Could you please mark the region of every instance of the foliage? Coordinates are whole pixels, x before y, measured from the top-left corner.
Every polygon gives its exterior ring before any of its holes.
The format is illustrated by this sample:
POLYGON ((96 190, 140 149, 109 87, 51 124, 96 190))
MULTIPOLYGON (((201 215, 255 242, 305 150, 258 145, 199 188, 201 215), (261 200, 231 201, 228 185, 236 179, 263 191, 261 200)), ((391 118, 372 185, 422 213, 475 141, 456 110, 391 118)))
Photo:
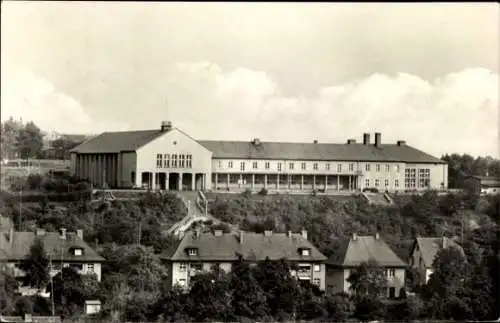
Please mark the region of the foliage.
POLYGON ((460 155, 458 154, 446 154, 440 158, 448 163, 448 179, 450 188, 465 188, 464 176, 469 175, 486 176, 486 174, 493 176, 500 176, 500 160, 494 159, 491 157, 474 157, 467 154, 460 155))
POLYGON ((362 296, 355 299, 355 309, 353 315, 356 318, 364 322, 372 320, 377 320, 383 318, 385 314, 386 306, 381 300, 377 298, 373 298, 369 296, 362 296))
POLYGON ((351 271, 351 273, 347 280, 350 284, 352 290, 357 297, 365 296, 373 298, 377 298, 385 296, 387 288, 387 277, 385 269, 379 266, 374 262, 367 263, 363 263, 358 267, 351 271))
POLYGON ((43 135, 40 129, 34 123, 30 121, 24 127, 20 129, 17 135, 15 147, 19 153, 19 157, 23 159, 32 158, 38 158, 42 157, 43 139, 43 135))
POLYGON ((0 271, 0 313, 8 313, 13 311, 15 303, 15 294, 18 286, 15 278, 12 272, 6 268, 5 268, 0 271))
POLYGON ((47 284, 50 278, 49 273, 49 260, 45 251, 43 241, 40 239, 36 239, 34 243, 30 248, 30 252, 25 261, 21 263, 21 268, 25 273, 25 282, 28 286, 32 286, 40 289, 44 288, 47 284))

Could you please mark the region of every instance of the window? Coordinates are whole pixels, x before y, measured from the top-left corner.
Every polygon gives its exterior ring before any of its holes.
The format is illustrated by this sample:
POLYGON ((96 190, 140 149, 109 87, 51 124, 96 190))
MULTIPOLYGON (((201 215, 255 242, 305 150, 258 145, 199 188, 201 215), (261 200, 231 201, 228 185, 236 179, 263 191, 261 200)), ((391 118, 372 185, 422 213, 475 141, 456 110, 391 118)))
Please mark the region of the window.
POLYGON ((314 278, 313 280, 313 284, 317 286, 321 286, 320 285, 321 280, 318 278, 314 278))
POLYGON ((192 248, 188 250, 188 255, 191 256, 196 256, 197 254, 197 249, 193 248, 192 248))
POLYGON ((395 275, 395 269, 388 269, 387 273, 388 275, 388 277, 394 277, 395 275))
POLYGON ((156 164, 157 168, 161 168, 163 163, 162 160, 162 154, 157 154, 157 162, 156 164))
POLYGON ((253 162, 253 169, 257 169, 258 167, 258 162, 253 162))
POLYGON ((380 164, 376 164, 376 172, 380 172, 380 164))
POLYGON ((337 170, 339 173, 342 172, 342 164, 338 164, 337 166, 337 170))
POLYGON ((302 256, 309 256, 310 254, 310 250, 308 249, 302 249, 302 256))
POLYGON ((385 179, 384 182, 385 187, 388 187, 389 185, 389 180, 387 179, 385 179))
POLYGON ((230 161, 228 163, 228 168, 231 168, 229 169, 233 168, 233 163, 234 162, 230 161))
POLYGON ((366 164, 365 166, 365 170, 368 171, 370 171, 370 164, 366 164))
POLYGON ((370 186, 370 181, 367 177, 367 179, 365 179, 365 186, 368 187, 370 186))
POLYGON ((94 271, 94 264, 88 264, 87 267, 87 271, 91 273, 95 272, 94 271))
POLYGON ((307 163, 303 162, 301 164, 301 169, 304 170, 306 169, 306 164, 307 163))
POLYGON ((187 266, 186 263, 180 263, 179 268, 179 269, 181 272, 185 272, 187 270, 187 266))
POLYGON ((349 171, 352 171, 350 172, 354 171, 354 165, 355 164, 351 163, 349 165, 349 171))
POLYGON ((188 168, 192 168, 192 155, 188 154, 186 157, 186 167, 188 168))
POLYGON ((170 166, 170 156, 169 154, 165 154, 164 157, 164 163, 163 167, 165 168, 169 168, 170 166))
POLYGON ((394 185, 396 186, 394 187, 399 187, 399 181, 400 180, 396 179, 394 185))
POLYGON ((243 171, 245 170, 245 162, 240 162, 240 170, 243 171))
POLYGON ((277 163, 277 170, 280 171, 282 170, 282 163, 278 162, 280 163, 277 163))
POLYGON ((185 166, 185 155, 183 154, 182 153, 179 157, 179 168, 184 168, 185 166))
POLYGON ((415 188, 416 186, 416 169, 414 168, 408 168, 406 169, 405 170, 405 188, 415 188))
POLYGON ((379 185, 379 179, 376 179, 375 182, 375 187, 378 187, 379 185))
POLYGON ((294 163, 290 162, 289 165, 289 169, 292 170, 294 169, 294 163))
POLYGON ((396 172, 400 172, 400 165, 396 165, 396 172))
POLYGON ((385 169, 386 172, 389 172, 390 170, 390 165, 388 164, 386 164, 385 169))
POLYGON ((270 168, 270 162, 265 162, 265 168, 268 169, 270 168))
POLYGON ((428 186, 430 182, 430 169, 419 169, 418 178, 418 184, 420 188, 424 188, 428 186))
POLYGON ((321 270, 321 266, 317 264, 315 264, 314 267, 314 271, 316 272, 320 272, 321 270))
POLYGON ((328 163, 325 164, 325 169, 328 170, 330 170, 330 164, 328 163))
POLYGON ((82 249, 78 248, 77 248, 75 249, 74 250, 74 255, 77 256, 81 256, 83 252, 82 253, 82 249))
POLYGON ((172 166, 173 168, 177 168, 177 154, 173 154, 172 157, 172 166))
POLYGON ((313 169, 316 170, 318 169, 318 163, 314 163, 313 165, 313 169))

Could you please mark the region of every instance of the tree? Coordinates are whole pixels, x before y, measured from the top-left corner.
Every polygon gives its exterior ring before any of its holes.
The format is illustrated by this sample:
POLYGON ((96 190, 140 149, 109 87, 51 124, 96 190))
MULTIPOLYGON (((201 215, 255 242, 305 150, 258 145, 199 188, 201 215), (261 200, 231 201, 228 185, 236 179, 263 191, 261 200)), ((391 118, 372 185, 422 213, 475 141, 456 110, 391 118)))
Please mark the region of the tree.
POLYGON ((83 307, 86 296, 84 282, 81 275, 72 267, 64 267, 60 273, 53 277, 52 282, 53 286, 48 287, 49 292, 53 290, 54 300, 59 309, 60 313, 66 316, 76 314, 74 313, 80 312, 83 307))
POLYGON ((59 137, 51 142, 51 146, 55 149, 56 158, 59 159, 68 159, 69 157, 69 151, 81 143, 80 141, 75 141, 69 138, 63 137, 59 137))
POLYGON ((23 127, 25 128, 20 129, 19 133, 17 137, 17 148, 19 152, 21 158, 25 159, 28 158, 37 158, 41 157, 42 150, 43 146, 43 135, 41 131, 34 123, 30 121, 23 127))
POLYGON ((16 300, 16 292, 18 287, 17 282, 12 272, 6 269, 0 270, 0 313, 9 313, 13 311, 16 300))
POLYGON ((385 305, 380 299, 371 297, 366 295, 362 295, 364 296, 357 297, 355 301, 355 308, 353 316, 364 322, 372 320, 377 320, 383 318, 385 314, 385 305))
POLYGON ((13 159, 18 158, 18 151, 17 147, 18 147, 17 141, 20 131, 23 127, 22 122, 16 121, 11 117, 1 124, 0 146, 1 148, 1 159, 13 159))
POLYGON ((267 314, 267 306, 265 293, 254 276, 254 271, 247 262, 246 262, 241 258, 232 266, 231 277, 231 287, 233 291, 231 303, 232 308, 236 317, 245 317, 255 319, 259 319, 263 317, 267 314))
POLYGON ((333 322, 345 322, 352 312, 353 306, 347 295, 326 295, 324 298, 325 307, 327 314, 328 321, 333 322))
POLYGON ((30 252, 25 261, 23 261, 21 265, 21 269, 26 273, 25 278, 25 282, 30 286, 36 287, 40 290, 47 285, 50 278, 49 273, 49 259, 48 259, 45 251, 43 242, 41 239, 37 238, 34 243, 30 248, 30 252))
POLYGON ((358 296, 366 296, 374 298, 383 297, 386 295, 387 287, 387 277, 385 269, 377 265, 376 262, 371 261, 366 263, 363 263, 358 267, 353 270, 347 280, 351 285, 351 290, 358 296))

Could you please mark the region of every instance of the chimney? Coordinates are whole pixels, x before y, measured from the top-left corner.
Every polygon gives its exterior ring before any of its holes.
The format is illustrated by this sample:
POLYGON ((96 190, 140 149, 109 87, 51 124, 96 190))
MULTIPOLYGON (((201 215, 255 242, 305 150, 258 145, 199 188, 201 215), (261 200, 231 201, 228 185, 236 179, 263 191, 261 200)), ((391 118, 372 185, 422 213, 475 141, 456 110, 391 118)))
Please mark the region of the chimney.
POLYGON ((357 239, 357 234, 355 233, 353 233, 352 240, 356 241, 357 239))
POLYGON ((398 146, 402 146, 406 145, 406 141, 402 140, 398 140, 397 143, 398 146))
POLYGON ((380 239, 380 236, 378 232, 375 234, 375 239, 378 240, 380 239))
POLYGON ((77 237, 78 237, 83 240, 83 231, 82 229, 78 229, 77 231, 76 229, 76 233, 77 237))
POLYGON ((347 144, 355 144, 356 142, 356 140, 354 139, 348 139, 347 142, 347 144))
POLYGON ((163 121, 161 124, 161 132, 166 132, 171 130, 172 128, 172 122, 170 121, 163 121))
POLYGON ((292 231, 288 231, 287 234, 288 237, 291 238, 292 238, 292 231))
POLYGON ((378 147, 381 145, 381 133, 377 132, 375 134, 375 146, 378 147))
POLYGON ((33 322, 32 316, 33 315, 29 313, 25 313, 24 316, 24 322, 33 322))
POLYGON ((318 140, 314 140, 313 142, 314 144, 318 144, 318 140))
POLYGON ((264 233, 265 236, 268 237, 272 236, 272 230, 265 230, 264 233))
POLYGON ((365 145, 369 145, 370 143, 370 134, 368 133, 364 133, 363 136, 363 144, 365 145))
POLYGON ((215 236, 222 236, 223 235, 223 231, 221 230, 215 230, 214 233, 215 236))
POLYGON ((66 239, 66 228, 61 228, 60 231, 60 238, 62 239, 66 239))
POLYGON ((306 230, 302 230, 301 233, 302 237, 306 240, 308 239, 308 235, 306 230))
POLYGON ((37 229, 36 232, 36 236, 41 236, 45 235, 45 230, 43 229, 37 229))
POLYGON ((253 139, 253 143, 255 146, 259 146, 261 143, 259 138, 255 138, 253 139))
POLYGON ((243 240, 244 236, 244 231, 241 230, 239 233, 239 240, 240 244, 243 244, 244 238, 243 240))

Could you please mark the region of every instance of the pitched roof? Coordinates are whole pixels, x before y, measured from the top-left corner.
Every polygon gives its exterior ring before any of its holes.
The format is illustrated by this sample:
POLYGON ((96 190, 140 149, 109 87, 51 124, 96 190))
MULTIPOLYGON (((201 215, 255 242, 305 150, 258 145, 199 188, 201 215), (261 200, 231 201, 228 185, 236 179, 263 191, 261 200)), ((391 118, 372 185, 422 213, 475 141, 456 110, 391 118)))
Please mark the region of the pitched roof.
POLYGON ((5 257, 4 260, 24 260, 29 253, 32 245, 33 245, 37 237, 42 239, 46 254, 53 254, 53 259, 66 261, 85 262, 92 261, 101 262, 105 260, 104 258, 98 255, 96 251, 91 248, 86 242, 74 234, 72 233, 67 233, 67 239, 61 239, 60 234, 55 232, 46 232, 42 235, 38 236, 33 232, 14 232, 12 241, 9 241, 8 232, 1 232, 0 240, 3 239, 0 249, 4 253, 5 257), (80 256, 76 256, 70 252, 72 248, 79 248, 83 249, 83 254, 80 256))
POLYGON ((398 257, 385 241, 380 238, 376 238, 373 236, 357 236, 354 240, 354 237, 348 239, 342 240, 337 252, 329 258, 327 263, 331 265, 343 267, 356 267, 366 262, 375 261, 379 266, 386 267, 406 267, 406 263, 398 257))
POLYGON ((79 145, 71 150, 71 152, 84 153, 117 153, 127 151, 134 151, 162 135, 166 133, 159 130, 124 131, 126 132, 105 132, 79 145))
POLYGON ((432 268, 434 260, 438 252, 443 249, 443 243, 447 249, 449 247, 454 247, 458 249, 463 253, 463 248, 453 240, 449 238, 445 237, 417 237, 414 245, 412 249, 412 253, 416 243, 421 253, 424 264, 426 268, 432 268))
POLYGON ((316 247, 300 234, 294 234, 290 237, 283 233, 273 233, 269 237, 263 234, 243 232, 243 241, 241 244, 239 236, 231 233, 223 234, 219 236, 212 233, 202 233, 196 238, 193 232, 188 232, 179 243, 175 251, 170 255, 166 255, 165 259, 176 261, 233 261, 237 260, 240 254, 245 259, 256 261, 265 260, 267 256, 272 260, 277 260, 283 258, 293 261, 323 261, 327 259, 324 255, 319 252, 316 247), (186 251, 187 248, 197 248, 198 252, 197 256, 189 256, 186 251), (310 256, 303 256, 299 251, 300 247, 310 249, 310 256))
MULTIPOLYGON (((331 160, 354 161, 364 160, 371 161, 395 161, 413 163, 445 163, 444 161, 407 145, 387 144, 382 144, 377 147, 372 144, 368 145, 360 144, 315 143, 267 142, 261 142, 257 145, 250 141, 217 141, 197 140, 200 144, 212 152, 214 158, 260 159, 309 160, 331 160)), ((85 153, 118 153, 124 151, 134 151, 165 133, 159 130, 152 130, 117 132, 105 132, 74 148, 70 152, 85 153)))

